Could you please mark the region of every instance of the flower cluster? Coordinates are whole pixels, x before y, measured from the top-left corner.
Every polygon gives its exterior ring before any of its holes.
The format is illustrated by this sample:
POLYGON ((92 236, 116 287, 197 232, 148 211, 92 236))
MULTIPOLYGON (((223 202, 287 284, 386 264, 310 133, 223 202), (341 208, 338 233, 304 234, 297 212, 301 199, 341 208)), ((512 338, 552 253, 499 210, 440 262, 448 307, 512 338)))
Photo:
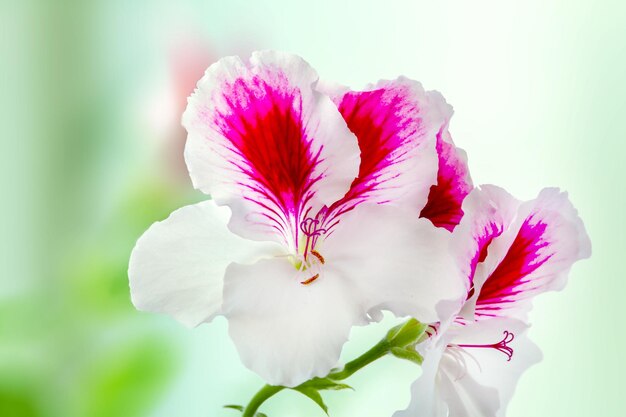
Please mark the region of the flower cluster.
POLYGON ((379 82, 360 92, 320 82, 315 71, 300 57, 278 52, 257 52, 247 63, 235 57, 224 58, 209 68, 191 97, 182 121, 189 134, 184 155, 194 187, 211 196, 210 200, 174 211, 167 220, 153 224, 138 241, 131 256, 129 272, 132 299, 137 309, 166 313, 193 327, 221 315, 227 318, 231 336, 245 365, 274 386, 296 387, 314 378, 327 376, 336 364, 351 327, 380 320, 383 311, 420 320, 426 330, 395 356, 409 355, 424 359, 422 376, 414 383, 412 404, 395 416, 502 416, 519 374, 539 358, 539 351, 525 336, 528 309, 535 294, 563 287, 571 264, 590 255, 590 244, 582 223, 566 195, 555 189, 544 189, 534 201, 520 202, 496 186, 473 187, 464 152, 455 146, 447 128, 453 111, 437 91, 425 91, 419 83, 405 78, 379 82))

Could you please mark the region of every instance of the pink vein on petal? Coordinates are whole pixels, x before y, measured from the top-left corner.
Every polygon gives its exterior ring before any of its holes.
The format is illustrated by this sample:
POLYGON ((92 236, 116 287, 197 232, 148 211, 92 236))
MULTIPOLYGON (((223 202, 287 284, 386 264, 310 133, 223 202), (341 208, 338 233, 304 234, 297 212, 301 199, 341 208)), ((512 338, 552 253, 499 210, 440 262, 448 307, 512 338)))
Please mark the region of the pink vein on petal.
POLYGON ((539 286, 539 282, 534 284, 529 276, 551 258, 553 254, 545 250, 550 244, 546 237, 547 224, 540 221, 534 222, 532 214, 524 222, 505 256, 488 278, 482 287, 477 300, 477 314, 490 316, 495 314, 494 310, 505 309, 507 304, 515 301, 527 291, 531 291, 539 286))
POLYGON ((429 219, 435 226, 444 228, 451 232, 458 225, 463 215, 462 204, 465 198, 473 188, 470 180, 466 162, 458 155, 458 151, 454 144, 445 141, 443 136, 446 132, 442 130, 438 133, 436 147, 439 163, 437 183, 431 187, 426 206, 422 209, 420 217, 429 219))
POLYGON ((410 156, 410 152, 421 144, 424 140, 423 134, 424 128, 418 103, 408 99, 411 93, 408 86, 399 85, 363 92, 348 92, 342 98, 338 107, 350 130, 356 135, 361 153, 361 160, 358 177, 354 180, 345 197, 332 205, 325 213, 328 222, 365 201, 383 204, 390 201, 389 191, 393 191, 399 187, 397 180, 403 173, 396 166, 406 161, 410 156))
POLYGON ((321 148, 313 152, 311 144, 311 138, 307 137, 302 118, 302 97, 298 88, 290 87, 285 75, 275 74, 271 84, 255 75, 251 80, 238 79, 224 86, 223 97, 228 106, 227 111, 218 113, 215 121, 223 136, 228 139, 227 147, 240 158, 230 160, 231 166, 245 175, 247 179, 239 184, 251 191, 255 197, 246 197, 247 200, 257 204, 274 229, 281 232, 285 238, 297 241, 296 235, 302 214, 313 196, 312 186, 322 178, 323 174, 313 175, 314 169, 321 161, 321 148))

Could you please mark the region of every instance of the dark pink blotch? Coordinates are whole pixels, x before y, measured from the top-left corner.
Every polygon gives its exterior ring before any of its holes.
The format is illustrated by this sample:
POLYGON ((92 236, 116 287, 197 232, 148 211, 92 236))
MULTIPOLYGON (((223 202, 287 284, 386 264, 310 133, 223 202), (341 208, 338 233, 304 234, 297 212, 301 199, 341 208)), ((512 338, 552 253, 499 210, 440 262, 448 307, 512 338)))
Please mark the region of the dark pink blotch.
POLYGON ((534 222, 532 214, 524 222, 505 256, 488 278, 482 287, 476 303, 477 315, 496 315, 496 310, 505 309, 510 303, 529 297, 533 294, 533 290, 539 286, 540 282, 532 283, 530 275, 551 258, 553 254, 543 249, 550 245, 546 232, 548 227, 546 223, 539 221, 534 222))
POLYGON ((444 228, 452 232, 460 222, 463 215, 462 204, 465 198, 473 188, 465 161, 461 158, 454 144, 444 141, 443 130, 438 133, 436 147, 439 163, 437 179, 437 183, 431 187, 426 206, 422 209, 420 217, 429 219, 435 226, 444 228))
POLYGON ((249 181, 244 181, 240 185, 252 191, 254 196, 246 198, 263 208, 262 212, 268 219, 274 228, 286 235, 298 230, 300 220, 313 195, 312 187, 322 176, 314 174, 314 169, 320 162, 320 150, 314 152, 311 145, 312 139, 307 136, 302 119, 302 98, 299 89, 290 86, 285 76, 280 74, 272 74, 271 83, 257 76, 247 79, 241 78, 230 84, 224 86, 222 94, 228 106, 227 110, 217 114, 214 121, 228 141, 228 149, 240 157, 239 161, 233 158, 228 161, 238 170, 245 174, 249 181), (294 224, 285 224, 285 219, 293 219, 294 224))
POLYGON ((403 174, 400 170, 394 171, 394 166, 408 159, 410 150, 420 145, 423 131, 423 125, 418 104, 411 97, 411 90, 406 86, 394 86, 363 92, 348 92, 342 98, 338 107, 349 128, 356 135, 361 153, 361 159, 358 176, 353 182, 345 197, 332 205, 324 214, 327 222, 352 209, 363 201, 375 202, 379 204, 389 202, 382 197, 376 199, 375 192, 393 186, 392 181, 403 174))

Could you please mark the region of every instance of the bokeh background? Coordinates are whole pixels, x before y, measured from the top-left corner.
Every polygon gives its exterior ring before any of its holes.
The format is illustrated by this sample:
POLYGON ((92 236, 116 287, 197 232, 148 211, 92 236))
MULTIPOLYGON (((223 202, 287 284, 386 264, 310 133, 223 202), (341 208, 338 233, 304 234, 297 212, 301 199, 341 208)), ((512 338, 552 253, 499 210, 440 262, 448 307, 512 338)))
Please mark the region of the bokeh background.
MULTIPOLYGON (((566 291, 540 296, 531 317, 534 323, 530 335, 542 347, 545 360, 524 375, 509 409, 509 417, 624 416, 626 366, 623 352, 626 287, 624 272, 626 129, 626 7, 621 0, 437 1, 248 1, 4 0, 0 6, 0 107, 2 147, 2 233, 0 291, 0 416, 5 417, 237 417, 236 411, 221 409, 222 404, 246 402, 262 382, 240 364, 223 319, 190 331, 167 317, 136 312, 130 304, 126 272, 129 253, 141 232, 176 208, 204 198, 192 188, 181 159, 185 133, 178 124, 186 98, 207 65, 225 55, 248 55, 254 49, 281 49, 302 55, 326 78, 358 88, 366 83, 403 74, 421 81, 427 89, 439 89, 455 108, 451 129, 457 144, 468 151, 474 182, 501 184, 519 198, 530 199, 544 186, 556 185, 568 190, 586 224, 594 245, 594 256, 574 267, 566 291)), ((407 363, 386 357, 349 381, 357 390, 326 395, 333 417, 385 417, 408 403, 408 385, 421 371, 407 363)), ((262 409, 272 417, 323 416, 309 399, 284 392, 262 409)), ((348 360, 376 341, 394 321, 390 316, 381 325, 355 329, 343 355, 348 360)))

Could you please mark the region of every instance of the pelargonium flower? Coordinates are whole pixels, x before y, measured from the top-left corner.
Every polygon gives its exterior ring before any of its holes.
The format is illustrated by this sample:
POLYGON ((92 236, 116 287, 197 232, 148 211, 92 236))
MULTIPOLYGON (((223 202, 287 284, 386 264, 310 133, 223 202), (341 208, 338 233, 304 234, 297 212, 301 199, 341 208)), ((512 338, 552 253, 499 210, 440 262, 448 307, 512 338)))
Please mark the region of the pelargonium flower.
POLYGON ((412 402, 406 410, 396 413, 395 417, 411 416, 430 417, 503 416, 520 375, 530 366, 540 360, 541 352, 527 337, 527 314, 534 296, 545 291, 563 289, 572 264, 578 260, 589 257, 591 252, 590 242, 580 218, 565 194, 556 189, 544 189, 535 200, 522 203, 500 188, 493 186, 484 186, 471 192, 463 204, 464 216, 454 234, 455 251, 465 278, 467 293, 456 305, 455 312, 449 319, 432 326, 429 339, 417 347, 424 356, 423 373, 413 386, 412 402))
POLYGON ((317 89, 318 76, 306 62, 294 55, 272 52, 258 52, 246 63, 233 56, 210 66, 190 100, 182 121, 189 133, 184 156, 194 185, 213 199, 179 209, 167 219, 151 226, 137 243, 130 260, 129 273, 133 304, 141 310, 167 313, 191 327, 223 314, 228 320, 230 333, 245 365, 274 385, 294 386, 314 376, 324 376, 336 363, 351 326, 368 323, 382 309, 428 321, 440 320, 435 308, 441 300, 455 298, 464 291, 448 250, 450 234, 415 215, 424 208, 430 187, 438 181, 437 135, 447 123, 441 97, 424 91, 418 83, 401 80, 387 82, 371 91, 346 93, 346 100, 353 100, 351 114, 370 114, 366 139, 351 122, 351 118, 317 89))

